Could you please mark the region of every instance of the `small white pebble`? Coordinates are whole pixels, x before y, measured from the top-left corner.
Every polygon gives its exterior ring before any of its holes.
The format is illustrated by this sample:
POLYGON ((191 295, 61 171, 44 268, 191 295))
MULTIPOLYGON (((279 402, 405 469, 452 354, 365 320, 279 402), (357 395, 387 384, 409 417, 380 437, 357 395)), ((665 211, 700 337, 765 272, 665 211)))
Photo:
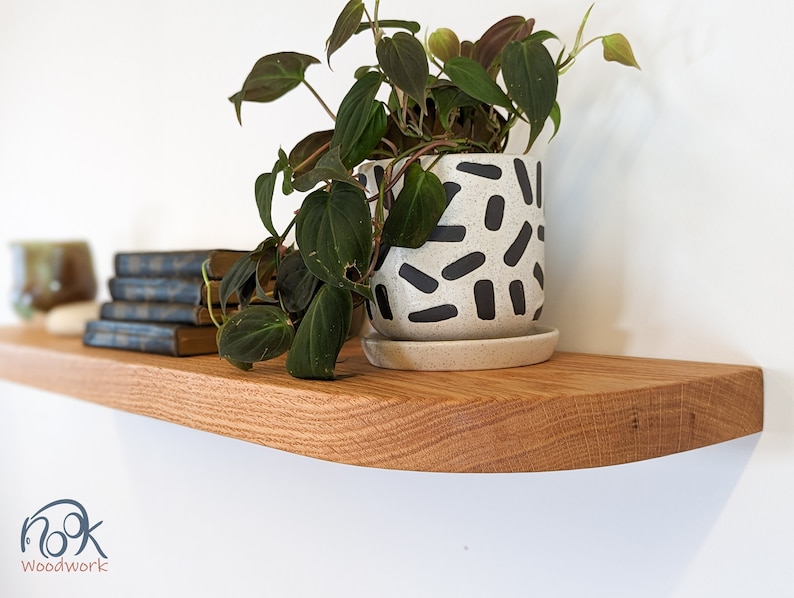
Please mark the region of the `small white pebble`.
POLYGON ((91 320, 99 319, 100 304, 92 301, 84 301, 82 302, 75 302, 57 306, 47 312, 45 319, 45 329, 49 334, 64 336, 81 336, 84 332, 86 323, 91 320))

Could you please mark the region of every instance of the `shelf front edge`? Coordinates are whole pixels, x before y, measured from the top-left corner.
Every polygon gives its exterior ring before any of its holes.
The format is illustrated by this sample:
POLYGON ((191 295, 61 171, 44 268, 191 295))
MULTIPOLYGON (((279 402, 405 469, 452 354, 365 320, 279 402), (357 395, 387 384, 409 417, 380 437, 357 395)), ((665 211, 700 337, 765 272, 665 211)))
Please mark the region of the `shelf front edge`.
POLYGON ((344 364, 353 374, 351 380, 332 383, 296 381, 279 372, 280 363, 251 377, 214 358, 173 358, 85 348, 78 341, 48 338, 0 329, 0 376, 9 380, 134 413, 307 456, 347 464, 405 470, 457 472, 520 472, 562 470, 627 463, 695 449, 762 431, 763 422, 763 374, 757 367, 558 353, 546 364, 496 372, 462 375, 383 372, 366 364, 357 347, 345 347, 344 364), (470 389, 477 385, 484 389, 479 393, 470 389))

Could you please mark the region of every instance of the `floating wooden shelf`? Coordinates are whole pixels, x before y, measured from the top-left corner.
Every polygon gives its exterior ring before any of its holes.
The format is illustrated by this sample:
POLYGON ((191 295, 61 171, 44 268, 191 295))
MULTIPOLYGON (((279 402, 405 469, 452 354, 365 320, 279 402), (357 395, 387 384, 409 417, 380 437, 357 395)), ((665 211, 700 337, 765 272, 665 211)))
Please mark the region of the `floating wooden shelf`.
POLYGON ((242 372, 214 356, 179 358, 84 347, 79 339, 54 337, 36 329, 0 327, 0 377, 115 408, 299 454, 347 464, 407 470, 457 472, 529 472, 605 466, 658 457, 705 446, 759 432, 763 422, 763 375, 757 367, 652 359, 559 353, 543 364, 504 370, 460 372, 403 372, 370 367, 355 340, 345 345, 337 371, 344 378, 333 382, 299 381, 286 375, 281 358, 242 372))

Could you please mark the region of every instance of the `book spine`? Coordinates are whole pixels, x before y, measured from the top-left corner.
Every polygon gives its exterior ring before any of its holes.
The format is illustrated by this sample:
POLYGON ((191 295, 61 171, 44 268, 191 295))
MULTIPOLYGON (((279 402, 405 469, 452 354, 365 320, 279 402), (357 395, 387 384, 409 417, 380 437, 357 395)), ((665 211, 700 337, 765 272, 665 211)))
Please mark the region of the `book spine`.
POLYGON ((143 276, 154 277, 203 277, 202 268, 205 261, 207 262, 207 274, 210 279, 221 279, 237 259, 247 254, 246 252, 229 250, 201 250, 193 251, 120 253, 116 254, 114 262, 116 276, 127 277, 143 276))
POLYGON ((175 328, 162 328, 151 326, 123 327, 117 322, 110 325, 103 320, 88 322, 83 336, 84 345, 106 348, 115 348, 141 352, 177 356, 179 354, 175 328))
MULTIPOLYGON (((104 303, 100 309, 100 319, 146 322, 162 322, 198 325, 208 325, 213 323, 207 307, 187 304, 140 302, 115 301, 104 303)), ((220 310, 218 309, 216 317, 220 318, 220 310)))
POLYGON ((206 303, 206 288, 202 279, 124 277, 115 277, 109 280, 109 289, 112 299, 120 301, 143 302, 160 302, 179 303, 195 305, 206 303))

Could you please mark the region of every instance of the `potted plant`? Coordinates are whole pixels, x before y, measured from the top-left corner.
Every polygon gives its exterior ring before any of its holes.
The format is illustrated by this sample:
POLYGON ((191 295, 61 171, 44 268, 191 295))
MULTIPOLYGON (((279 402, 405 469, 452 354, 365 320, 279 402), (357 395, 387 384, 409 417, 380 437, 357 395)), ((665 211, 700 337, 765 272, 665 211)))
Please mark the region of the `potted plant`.
POLYGON ((450 29, 437 29, 420 42, 418 22, 380 19, 378 0, 371 13, 362 0, 350 0, 341 12, 326 43, 326 61, 354 37, 367 36, 374 41, 375 61, 356 70, 352 86, 335 112, 329 108, 306 79, 306 70, 320 60, 294 51, 268 54, 257 61, 240 90, 230 98, 240 121, 243 102, 272 102, 300 85, 306 86, 332 118, 333 128, 310 133, 288 153, 280 149, 272 169, 258 177, 255 186, 256 203, 268 238, 235 265, 221 283, 222 310, 234 295, 242 308, 223 322, 218 332, 219 354, 242 369, 287 352, 287 371, 298 378, 333 379, 337 356, 349 333, 353 306, 367 301, 374 326, 381 332, 399 339, 441 340, 480 339, 529 334, 542 306, 542 219, 542 203, 541 165, 528 154, 548 121, 557 132, 561 114, 557 99, 558 77, 569 69, 585 48, 600 41, 605 60, 639 68, 627 39, 619 33, 584 40, 584 31, 592 6, 585 14, 572 47, 552 55, 547 46, 560 42, 555 34, 535 27, 535 19, 513 16, 499 20, 475 42, 461 41, 450 29), (475 300, 472 319, 499 326, 499 303, 491 276, 471 276, 472 272, 493 267, 482 237, 432 275, 401 254, 429 249, 432 263, 444 242, 465 240, 467 226, 443 221, 457 204, 463 207, 479 202, 477 216, 489 232, 510 228, 507 245, 496 248, 505 262, 514 261, 505 289, 514 322, 504 323, 496 334, 465 323, 460 337, 446 330, 446 322, 465 319, 455 302, 436 296, 437 287, 463 279, 475 300), (277 188, 284 194, 307 193, 295 217, 283 231, 275 228, 271 210, 277 188), (431 307, 397 305, 406 291, 390 286, 389 276, 421 295, 432 295, 431 307), (509 156, 504 153, 509 136, 520 123, 528 138, 523 156, 509 156), (468 183, 445 179, 444 171, 472 177, 473 191, 460 192, 468 183), (511 211, 514 200, 534 215, 511 211), (294 230, 297 247, 287 247, 285 239, 294 230), (520 191, 516 200, 506 196, 510 190, 520 191), (387 260, 394 262, 390 273, 384 272, 387 260), (412 338, 411 326, 423 330, 412 338))

